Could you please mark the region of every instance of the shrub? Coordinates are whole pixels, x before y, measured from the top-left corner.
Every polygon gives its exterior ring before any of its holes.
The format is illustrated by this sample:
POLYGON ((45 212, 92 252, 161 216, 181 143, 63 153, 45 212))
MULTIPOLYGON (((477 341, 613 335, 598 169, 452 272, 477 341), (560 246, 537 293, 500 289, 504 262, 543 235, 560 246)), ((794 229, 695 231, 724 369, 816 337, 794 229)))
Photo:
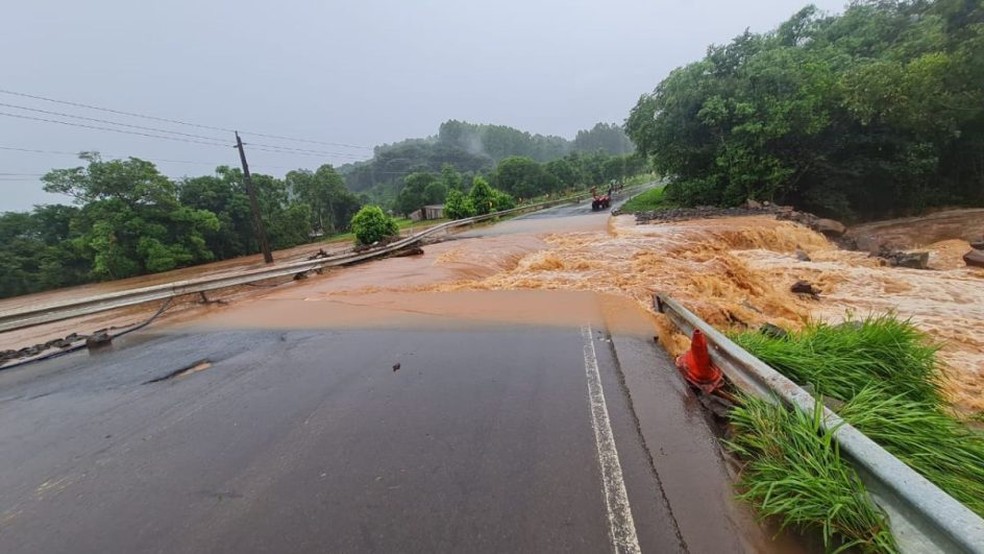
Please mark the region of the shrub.
POLYGON ((493 194, 494 210, 499 211, 508 210, 516 207, 515 199, 510 195, 497 189, 493 189, 493 194))
POLYGON ((462 219, 474 216, 475 212, 474 207, 471 202, 470 198, 466 197, 461 191, 454 189, 449 190, 445 201, 444 208, 445 216, 450 219, 462 219))
POLYGON ((365 205, 352 218, 351 226, 357 242, 364 245, 373 244, 387 237, 396 236, 399 231, 397 223, 378 206, 372 205, 365 205))
POLYGON ((470 199, 477 215, 485 215, 495 210, 495 191, 483 177, 475 177, 472 188, 469 194, 470 199))

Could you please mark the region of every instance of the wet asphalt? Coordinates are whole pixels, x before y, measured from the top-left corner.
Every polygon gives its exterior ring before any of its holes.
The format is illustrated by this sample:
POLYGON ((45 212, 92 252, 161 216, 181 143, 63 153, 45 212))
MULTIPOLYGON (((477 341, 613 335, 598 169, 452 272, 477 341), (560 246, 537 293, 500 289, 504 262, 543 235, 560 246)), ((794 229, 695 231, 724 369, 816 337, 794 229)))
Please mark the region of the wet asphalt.
POLYGON ((646 337, 609 335, 605 329, 593 329, 588 342, 578 321, 565 328, 470 323, 438 329, 390 328, 362 329, 144 331, 122 339, 106 352, 76 354, 0 372, 0 553, 206 552, 612 552, 614 534, 596 427, 586 376, 586 346, 593 346, 638 545, 643 552, 756 552, 757 528, 732 506, 726 469, 706 418, 673 369, 671 360, 646 337))

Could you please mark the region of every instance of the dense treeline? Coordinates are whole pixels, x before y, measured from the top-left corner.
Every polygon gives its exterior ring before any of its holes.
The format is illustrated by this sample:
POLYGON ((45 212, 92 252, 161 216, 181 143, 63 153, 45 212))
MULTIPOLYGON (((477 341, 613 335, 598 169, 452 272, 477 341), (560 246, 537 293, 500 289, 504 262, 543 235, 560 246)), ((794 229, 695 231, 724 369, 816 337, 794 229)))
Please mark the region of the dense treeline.
POLYGON ((527 158, 543 163, 573 155, 625 155, 635 150, 621 126, 599 122, 592 129, 579 131, 573 142, 560 137, 527 133, 507 126, 474 124, 453 120, 441 124, 437 136, 421 139, 410 139, 393 144, 376 147, 372 160, 343 166, 338 169, 345 177, 348 188, 356 193, 365 194, 375 202, 385 204, 394 203, 404 177, 416 172, 440 172, 442 167, 449 165, 464 173, 473 175, 491 172, 499 162, 514 156, 527 158))
MULTIPOLYGON (((502 159, 492 171, 472 172, 460 172, 448 163, 439 172, 419 171, 409 174, 398 184, 399 190, 393 205, 394 211, 402 215, 407 215, 429 204, 440 204, 453 190, 467 196, 479 179, 499 193, 510 197, 514 203, 545 195, 552 195, 613 181, 621 181, 628 177, 644 173, 647 169, 646 158, 633 154, 613 156, 598 152, 586 155, 575 153, 542 164, 529 157, 513 156, 502 159)), ((499 203, 501 210, 504 200, 499 203)))
MULTIPOLYGON (((259 252, 248 199, 240 170, 220 166, 213 175, 173 181, 160 173, 152 163, 138 159, 102 161, 97 154, 82 154, 86 166, 51 171, 43 177, 45 191, 74 196, 77 206, 42 205, 27 213, 8 212, 0 215, 0 298, 95 281, 124 278, 259 252)), ((273 248, 285 248, 310 241, 312 230, 344 231, 361 202, 343 186, 343 178, 328 164, 315 171, 291 171, 284 180, 261 174, 253 175, 261 212, 273 248)))
POLYGON ((641 152, 651 154, 657 170, 673 179, 666 198, 684 204, 737 204, 749 198, 790 203, 820 213, 851 218, 866 218, 915 212, 932 206, 984 204, 984 5, 978 0, 876 0, 853 2, 841 16, 827 16, 808 6, 769 34, 744 33, 725 46, 711 47, 703 60, 673 71, 652 93, 643 96, 630 114, 626 130, 641 152))
MULTIPOLYGON (((153 273, 259 252, 251 211, 241 170, 220 166, 214 174, 173 180, 161 174, 151 162, 135 158, 104 161, 95 153, 83 153, 84 166, 52 170, 42 178, 45 191, 73 196, 76 206, 42 205, 28 213, 0 213, 0 298, 85 283, 153 273)), ((645 160, 635 155, 611 156, 599 153, 584 155, 576 153, 543 164, 526 157, 507 157, 497 165, 479 172, 467 164, 464 172, 447 162, 438 173, 418 171, 396 181, 397 196, 383 207, 406 216, 428 204, 448 203, 447 215, 459 218, 514 207, 517 201, 641 173, 645 160)), ((343 176, 328 164, 313 171, 296 169, 281 179, 261 174, 253 174, 260 210, 272 247, 279 250, 308 242, 315 237, 348 231, 353 216, 367 200, 346 188, 343 176)))

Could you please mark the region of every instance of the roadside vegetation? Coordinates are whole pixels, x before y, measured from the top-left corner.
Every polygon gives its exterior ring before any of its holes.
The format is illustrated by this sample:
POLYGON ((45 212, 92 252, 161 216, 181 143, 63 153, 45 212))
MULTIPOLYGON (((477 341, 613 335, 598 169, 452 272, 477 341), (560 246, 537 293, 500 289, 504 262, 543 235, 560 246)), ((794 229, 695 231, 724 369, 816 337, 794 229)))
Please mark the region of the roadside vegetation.
POLYGON ((372 205, 366 205, 361 208, 352 219, 351 226, 357 242, 363 245, 370 245, 385 239, 399 235, 399 228, 396 221, 379 207, 372 205))
POLYGON ((749 198, 787 204, 822 215, 851 219, 869 219, 917 212, 933 206, 984 205, 984 86, 984 5, 977 0, 862 0, 850 3, 842 15, 828 15, 811 6, 801 10, 774 31, 762 34, 746 32, 727 44, 711 46, 703 59, 675 70, 633 107, 626 129, 640 152, 651 155, 657 172, 668 176, 667 199, 685 205, 738 205, 749 198))
MULTIPOLYGON (((632 146, 620 125, 602 124, 578 133, 574 141, 525 133, 506 127, 450 122, 442 124, 440 136, 378 147, 372 160, 339 168, 324 164, 314 171, 302 169, 288 172, 283 179, 253 172, 260 214, 273 250, 349 237, 353 217, 362 206, 375 203, 387 214, 408 217, 427 205, 446 204, 445 217, 460 218, 502 210, 539 198, 555 197, 648 171, 648 160, 632 153, 632 146)), ((0 298, 99 281, 113 280, 254 254, 260 250, 241 170, 221 165, 213 174, 174 180, 162 174, 153 163, 136 158, 104 160, 96 153, 82 153, 79 167, 54 169, 42 177, 45 190, 74 198, 73 205, 42 205, 29 212, 0 212, 0 298)))
MULTIPOLYGON (((849 423, 972 510, 984 517, 984 435, 958 419, 946 403, 935 358, 937 347, 912 324, 891 314, 833 325, 813 322, 802 330, 779 337, 749 330, 732 335, 735 342, 812 393, 849 423)), ((747 462, 741 480, 742 498, 753 503, 763 515, 776 516, 787 524, 820 528, 825 538, 836 537, 867 550, 892 552, 895 548, 884 537, 884 519, 854 496, 865 488, 840 458, 829 432, 819 429, 819 412, 811 416, 747 397, 730 418, 736 435, 728 445, 747 462), (858 527, 860 522, 881 523, 858 527)))
POLYGON ((732 411, 730 418, 735 437, 727 446, 746 461, 739 483, 743 491, 739 498, 756 506, 763 517, 777 517, 783 527, 820 530, 827 552, 854 547, 864 552, 893 552, 897 550, 884 513, 871 501, 863 484, 849 464, 841 458, 830 430, 822 429, 820 405, 811 415, 749 396, 743 396, 742 405, 732 411))
POLYGON ((646 191, 632 198, 623 204, 619 210, 623 213, 634 213, 647 211, 651 211, 669 208, 673 206, 665 200, 665 187, 660 186, 646 191))

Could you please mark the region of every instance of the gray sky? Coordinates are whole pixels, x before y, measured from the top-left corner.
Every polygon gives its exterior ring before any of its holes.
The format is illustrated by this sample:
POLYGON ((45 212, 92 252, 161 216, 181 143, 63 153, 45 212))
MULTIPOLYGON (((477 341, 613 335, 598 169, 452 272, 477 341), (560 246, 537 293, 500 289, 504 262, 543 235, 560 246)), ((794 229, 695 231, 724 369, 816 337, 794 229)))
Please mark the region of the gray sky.
MULTIPOLYGON (((702 57, 708 44, 726 42, 749 27, 753 32, 772 29, 808 3, 800 0, 514 0, 384 0, 332 1, 174 0, 155 2, 124 0, 24 0, 7 4, 0 43, 4 56, 0 89, 243 131, 244 141, 332 152, 318 156, 248 151, 253 171, 281 175, 291 168, 343 163, 371 156, 371 150, 251 137, 253 131, 364 147, 434 134, 441 122, 450 119, 510 125, 530 132, 568 137, 600 121, 622 123, 641 93, 650 91, 671 69, 702 57)), ((238 165, 234 149, 150 138, 0 116, 0 146, 50 151, 99 150, 106 157, 136 156, 151 160, 172 177, 210 173, 218 164, 238 165)), ((29 209, 32 204, 68 200, 42 191, 36 176, 52 168, 80 165, 71 155, 0 150, 0 211, 29 209)), ((232 144, 231 133, 176 125, 1 94, 2 103, 205 136, 232 144)), ((0 112, 100 126, 104 124, 0 106, 0 112)), ((815 0, 820 9, 840 12, 845 0, 815 0)))

